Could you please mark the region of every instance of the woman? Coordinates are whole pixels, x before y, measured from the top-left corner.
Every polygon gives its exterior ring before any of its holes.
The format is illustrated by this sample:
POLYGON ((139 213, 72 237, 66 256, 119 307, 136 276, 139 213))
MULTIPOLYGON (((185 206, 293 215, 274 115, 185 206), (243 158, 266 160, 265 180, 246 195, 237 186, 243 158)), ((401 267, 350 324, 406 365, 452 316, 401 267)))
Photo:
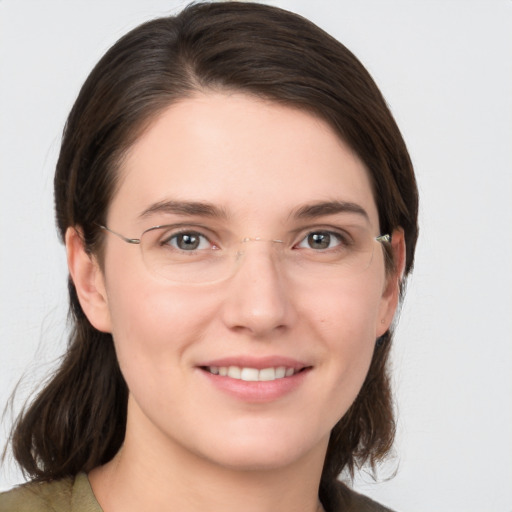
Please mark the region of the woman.
POLYGON ((367 463, 374 465, 391 449, 394 426, 386 364, 392 337, 392 323, 404 277, 411 271, 417 232, 417 191, 411 163, 399 131, 381 95, 365 69, 346 48, 305 19, 271 6, 230 2, 192 5, 179 15, 146 23, 126 35, 108 51, 88 77, 68 118, 55 177, 57 223, 66 246, 70 276, 69 292, 74 324, 69 349, 58 372, 16 423, 12 444, 17 461, 34 482, 0 496, 0 510, 183 510, 299 510, 304 511, 385 510, 336 481, 338 475, 367 463))

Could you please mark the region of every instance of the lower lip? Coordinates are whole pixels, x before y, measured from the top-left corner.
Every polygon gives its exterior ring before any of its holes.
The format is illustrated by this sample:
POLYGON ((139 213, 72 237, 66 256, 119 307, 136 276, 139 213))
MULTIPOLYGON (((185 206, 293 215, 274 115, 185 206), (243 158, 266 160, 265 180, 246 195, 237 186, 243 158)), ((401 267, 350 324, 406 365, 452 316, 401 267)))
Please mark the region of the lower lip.
POLYGON ((307 368, 292 376, 273 380, 274 381, 245 381, 224 376, 216 375, 202 369, 199 370, 208 380, 215 387, 225 393, 245 402, 260 403, 273 401, 283 397, 297 389, 304 381, 312 368, 307 368))

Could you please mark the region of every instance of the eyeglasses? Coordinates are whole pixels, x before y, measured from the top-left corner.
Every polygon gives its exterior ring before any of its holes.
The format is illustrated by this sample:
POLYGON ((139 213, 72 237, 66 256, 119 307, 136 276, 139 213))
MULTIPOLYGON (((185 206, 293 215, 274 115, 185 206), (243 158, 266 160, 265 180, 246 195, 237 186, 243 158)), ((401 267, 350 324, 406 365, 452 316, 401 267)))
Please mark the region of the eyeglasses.
POLYGON ((376 246, 391 242, 391 236, 386 234, 375 237, 367 230, 359 228, 350 230, 342 227, 333 227, 308 230, 293 235, 289 240, 274 239, 268 240, 257 237, 218 241, 216 234, 199 226, 167 225, 158 225, 145 230, 139 238, 129 238, 105 226, 98 227, 129 244, 140 245, 143 260, 149 272, 170 282, 197 284, 218 282, 229 278, 235 274, 248 250, 251 242, 270 245, 275 261, 280 265, 293 277, 303 277, 311 280, 342 279, 364 272, 371 264, 376 246))

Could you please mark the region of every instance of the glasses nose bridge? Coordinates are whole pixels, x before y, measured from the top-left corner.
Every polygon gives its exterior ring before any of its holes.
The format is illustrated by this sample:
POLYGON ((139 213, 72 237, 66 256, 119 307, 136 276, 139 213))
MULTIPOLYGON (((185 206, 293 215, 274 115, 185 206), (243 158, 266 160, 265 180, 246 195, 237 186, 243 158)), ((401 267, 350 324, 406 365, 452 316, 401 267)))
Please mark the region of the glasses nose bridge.
POLYGON ((250 247, 261 248, 265 245, 271 249, 264 253, 271 257, 279 252, 284 246, 284 241, 279 239, 267 239, 260 237, 244 237, 239 242, 235 250, 234 257, 235 268, 237 269, 248 252, 250 252, 250 247))
POLYGON ((244 273, 248 271, 250 275, 256 273, 260 280, 267 276, 273 276, 272 280, 283 272, 283 257, 285 244, 283 240, 277 239, 268 239, 260 237, 245 237, 240 239, 231 258, 229 276, 233 277, 235 274, 244 273), (251 255, 251 251, 257 254, 251 255), (247 267, 246 271, 242 270, 247 267), (246 266, 249 262, 249 267, 246 266))

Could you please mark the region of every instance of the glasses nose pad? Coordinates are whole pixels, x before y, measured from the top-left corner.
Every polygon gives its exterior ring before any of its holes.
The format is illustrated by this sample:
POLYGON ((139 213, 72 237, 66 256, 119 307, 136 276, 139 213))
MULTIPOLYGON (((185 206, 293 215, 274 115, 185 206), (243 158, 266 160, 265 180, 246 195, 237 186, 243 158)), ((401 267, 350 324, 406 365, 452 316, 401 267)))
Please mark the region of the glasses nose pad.
POLYGON ((243 247, 247 247, 250 242, 266 242, 272 247, 280 246, 279 245, 285 243, 281 240, 277 239, 269 239, 269 240, 258 237, 250 238, 252 237, 245 237, 240 240, 240 247, 235 251, 234 256, 234 262, 235 264, 232 273, 236 272, 241 262, 247 251, 243 247))

